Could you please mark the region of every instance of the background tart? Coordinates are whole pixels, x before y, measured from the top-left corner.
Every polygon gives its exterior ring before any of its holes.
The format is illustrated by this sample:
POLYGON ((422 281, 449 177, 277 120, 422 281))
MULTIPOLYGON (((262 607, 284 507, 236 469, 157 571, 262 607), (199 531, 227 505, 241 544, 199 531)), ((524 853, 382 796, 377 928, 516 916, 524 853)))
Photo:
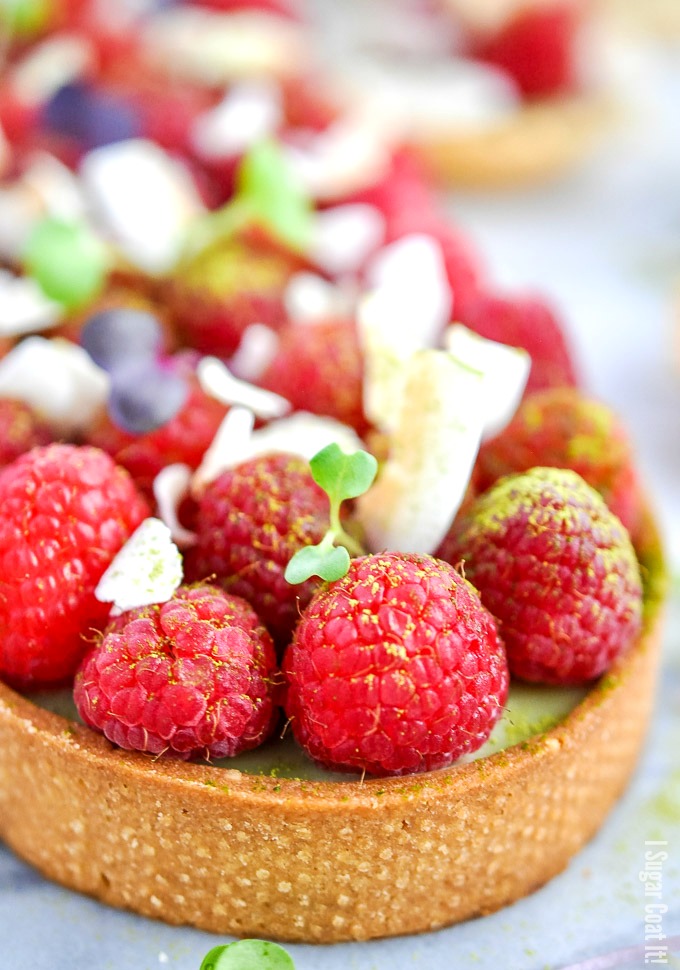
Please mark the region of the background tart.
POLYGON ((665 572, 656 526, 648 513, 638 548, 646 586, 645 630, 636 644, 558 726, 521 744, 478 761, 420 775, 362 781, 305 781, 246 774, 236 770, 159 760, 122 752, 85 728, 39 707, 0 685, 0 835, 20 855, 52 879, 106 902, 172 923, 187 924, 220 933, 322 943, 426 931, 499 909, 546 883, 592 837, 623 790, 636 763, 652 707, 661 628, 665 572))

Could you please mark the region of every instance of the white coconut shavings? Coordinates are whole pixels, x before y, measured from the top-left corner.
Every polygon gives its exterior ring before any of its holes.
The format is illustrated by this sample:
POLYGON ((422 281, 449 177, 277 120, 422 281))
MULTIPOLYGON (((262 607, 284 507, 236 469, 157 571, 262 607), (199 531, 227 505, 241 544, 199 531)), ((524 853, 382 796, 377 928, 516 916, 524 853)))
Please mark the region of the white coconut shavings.
POLYGON ((305 138, 285 146, 284 150, 290 166, 296 174, 300 183, 311 197, 324 201, 332 201, 376 182, 387 173, 391 162, 393 137, 376 117, 361 113, 344 116, 319 133, 305 132, 305 138))
POLYGON ((295 323, 308 324, 352 315, 356 296, 346 287, 334 284, 313 273, 300 272, 291 276, 284 293, 284 305, 288 318, 295 323))
POLYGON ((229 362, 229 369, 233 375, 245 381, 256 381, 264 372, 276 357, 280 341, 278 335, 272 328, 260 323, 255 323, 247 327, 243 333, 238 349, 229 362))
POLYGON ((231 408, 221 423, 210 445, 204 454, 202 461, 191 480, 191 491, 194 496, 199 497, 207 485, 216 479, 225 471, 250 457, 252 436, 254 425, 254 415, 249 409, 237 406, 231 408))
POLYGON ((351 453, 362 448, 363 444, 352 428, 334 419, 302 411, 299 411, 289 417, 279 419, 254 432, 249 443, 250 457, 274 451, 282 451, 292 453, 309 460, 328 444, 337 443, 344 452, 351 453))
POLYGON ((233 12, 220 12, 193 6, 171 9, 155 14, 144 31, 142 42, 148 57, 162 65, 171 64, 174 72, 191 80, 210 85, 219 85, 250 78, 289 76, 299 71, 300 65, 308 62, 309 54, 306 35, 301 26, 281 17, 261 11, 248 10, 233 12))
POLYGON ((54 156, 46 152, 36 152, 30 158, 29 163, 21 177, 21 183, 36 194, 47 214, 68 221, 80 221, 87 216, 87 206, 80 181, 65 165, 54 156))
POLYGON ((291 403, 281 396, 235 377, 220 359, 213 357, 203 357, 197 367, 196 372, 200 385, 205 392, 224 404, 248 408, 257 416, 263 419, 270 419, 283 416, 291 410, 291 403))
POLYGON ((180 548, 187 548, 195 544, 196 535, 181 524, 178 514, 181 503, 189 495, 192 478, 192 469, 188 465, 180 463, 174 463, 164 467, 154 480, 153 485, 153 492, 160 518, 169 529, 173 540, 180 548))
POLYGON ((4 188, 0 186, 0 257, 12 263, 18 263, 31 232, 34 226, 44 213, 43 207, 34 192, 28 189, 19 182, 15 182, 4 188))
POLYGON ((106 404, 109 392, 109 375, 95 364, 81 347, 61 338, 49 339, 33 336, 19 342, 0 362, 0 395, 20 399, 32 406, 61 436, 72 437, 87 431, 106 404))
POLYGON ((418 350, 434 346, 450 319, 452 297, 439 244, 430 236, 415 234, 406 237, 380 251, 369 267, 368 276, 372 288, 361 302, 358 311, 359 334, 365 359, 363 397, 365 415, 382 431, 389 432, 395 428, 404 393, 405 368, 412 355, 418 350))
MULTIPOLYGON (((447 6, 471 28, 476 32, 495 33, 527 7, 526 0, 486 0, 482 3, 478 0, 445 0, 447 6)), ((554 6, 554 0, 532 0, 531 8, 554 6)))
POLYGON ((462 364, 445 351, 425 350, 414 355, 408 364, 404 395, 391 445, 390 457, 381 469, 377 482, 358 502, 358 511, 371 551, 434 552, 444 537, 464 496, 480 442, 484 419, 482 405, 483 379, 481 374, 462 364))
POLYGON ((213 108, 199 115, 194 122, 191 133, 192 144, 199 156, 207 160, 216 160, 232 157, 245 152, 255 143, 275 133, 284 119, 279 85, 270 80, 263 79, 239 83, 229 90, 224 99, 213 108))
POLYGON ((0 269, 0 337, 14 337, 54 327, 60 320, 64 311, 60 305, 46 297, 38 284, 31 277, 18 277, 7 271, 0 269))
POLYGON ((0 256, 12 263, 18 263, 31 233, 36 224, 48 214, 69 221, 79 221, 84 217, 86 205, 78 180, 65 166, 54 157, 44 152, 37 152, 30 157, 26 168, 19 179, 0 189, 0 256))
POLYGON ((481 337, 460 324, 454 324, 445 330, 444 347, 462 363, 482 372, 483 376, 482 404, 484 415, 484 436, 489 437, 501 431, 512 418, 521 400, 530 371, 531 359, 526 351, 481 337))
POLYGON ((253 431, 253 417, 251 412, 241 408, 233 408, 226 416, 192 481, 191 488, 193 494, 199 495, 207 484, 217 478, 224 471, 257 456, 274 452, 284 452, 298 455, 308 461, 327 445, 335 442, 348 454, 362 448, 363 444, 352 428, 333 419, 301 411, 290 416, 273 421, 263 428, 253 431))
POLYGON ((373 59, 351 56, 346 63, 347 87, 387 124, 404 137, 436 135, 459 131, 482 130, 506 120, 518 110, 521 100, 520 92, 508 74, 496 67, 466 58, 447 57, 410 59, 400 57, 373 59))
POLYGON ((188 225, 205 210, 197 190, 187 169, 152 142, 141 139, 132 139, 93 150, 85 157, 81 166, 81 174, 87 198, 104 229, 134 264, 151 273, 160 273, 171 269, 178 259, 188 225))
POLYGON ((347 204, 333 207, 317 213, 314 220, 312 239, 309 254, 312 261, 331 276, 340 276, 357 273, 364 265, 367 259, 383 243, 385 235, 385 218, 376 207, 365 204, 347 204))
POLYGON ((59 33, 32 48, 28 54, 20 60, 11 72, 10 81, 12 88, 21 101, 30 105, 38 105, 46 101, 63 86, 76 80, 87 72, 95 64, 96 54, 92 44, 82 35, 59 33))
POLYGON ((142 523, 115 557, 95 588, 95 596, 101 602, 113 604, 112 613, 117 614, 139 607, 168 601, 183 581, 182 555, 172 540, 170 529, 158 518, 149 518, 142 523))

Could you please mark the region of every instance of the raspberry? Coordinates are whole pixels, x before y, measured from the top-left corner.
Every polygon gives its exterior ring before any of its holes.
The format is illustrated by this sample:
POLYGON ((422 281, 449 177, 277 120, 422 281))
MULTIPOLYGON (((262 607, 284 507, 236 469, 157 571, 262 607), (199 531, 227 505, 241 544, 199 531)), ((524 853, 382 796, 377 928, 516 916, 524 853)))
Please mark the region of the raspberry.
POLYGON ((385 218, 386 230, 386 241, 393 241, 408 233, 420 231, 423 220, 431 221, 436 218, 436 211, 434 197, 419 165, 408 152, 400 151, 394 154, 388 171, 379 181, 342 199, 341 202, 366 204, 377 208, 385 218))
POLYGON ((623 426, 615 414, 604 404, 586 397, 573 388, 557 388, 530 395, 521 405, 515 417, 502 433, 482 446, 475 471, 475 485, 483 492, 500 478, 507 475, 526 471, 538 465, 572 469, 601 494, 607 505, 633 535, 636 531, 640 516, 640 492, 631 444, 623 426))
POLYGON ((301 547, 319 542, 328 529, 328 499, 312 479, 307 462, 297 456, 280 453, 258 457, 229 470, 208 486, 200 502, 196 523, 197 544, 186 560, 186 575, 193 580, 212 578, 230 592, 243 597, 254 607, 279 645, 287 644, 298 618, 298 611, 307 604, 317 584, 315 579, 296 586, 289 585, 284 578, 285 568, 292 557, 301 547))
POLYGON ((578 382, 572 358, 562 326, 553 311, 539 299, 522 297, 511 299, 486 294, 467 305, 462 314, 456 308, 456 317, 469 328, 486 338, 525 349, 533 360, 525 394, 556 386, 576 386, 578 382))
POLYGON ((363 410, 363 360, 354 323, 350 320, 335 319, 309 324, 292 324, 283 329, 277 355, 257 382, 262 386, 281 395, 290 401, 294 408, 332 417, 355 428, 360 435, 368 429, 363 410))
POLYGON ((48 444, 53 440, 54 436, 49 427, 44 424, 29 405, 21 401, 9 398, 0 398, 0 467, 8 465, 21 455, 35 447, 48 444))
POLYGON ((284 706, 296 738, 312 758, 331 768, 394 775, 441 768, 482 745, 502 712, 508 689, 507 661, 492 618, 481 604, 474 590, 452 567, 429 556, 394 553, 354 559, 346 576, 317 593, 304 613, 283 662, 288 687, 284 706))
POLYGON ((116 463, 127 469, 142 493, 150 499, 153 494, 153 480, 166 465, 174 463, 184 463, 195 469, 199 466, 227 411, 226 406, 206 394, 194 378, 191 378, 188 398, 178 413, 165 424, 153 431, 134 436, 118 427, 105 415, 89 435, 90 443, 101 448, 114 457, 116 463))
POLYGON ((600 495, 571 470, 535 468, 524 474, 504 478, 478 499, 465 519, 458 522, 449 538, 447 556, 452 563, 463 561, 465 574, 478 590, 485 605, 498 620, 506 646, 511 673, 525 680, 551 684, 583 684, 597 677, 628 647, 641 628, 642 596, 640 574, 632 545, 623 525, 607 508, 600 495))
POLYGON ((149 512, 143 499, 138 495, 128 474, 98 449, 56 444, 34 449, 0 472, 0 611, 0 674, 9 682, 20 687, 35 687, 71 679, 87 646, 84 637, 105 622, 110 607, 95 600, 94 591, 99 580, 117 552, 149 512))
POLYGON ((328 85, 323 78, 313 74, 306 74, 302 76, 297 75, 279 80, 286 128, 322 131, 330 126, 340 114, 340 109, 328 85))
POLYGON ((507 71, 516 82, 524 95, 529 98, 548 97, 572 91, 578 87, 577 37, 582 20, 580 0, 567 0, 549 5, 534 5, 533 9, 522 10, 496 35, 477 48, 475 55, 507 71))
POLYGON ((193 5, 205 7, 223 12, 255 11, 278 15, 290 19, 297 20, 298 16, 294 3, 290 3, 285 0, 188 0, 193 5))
POLYGON ((121 748, 157 754, 168 752, 183 759, 195 757, 218 758, 234 755, 257 746, 271 733, 277 710, 275 703, 276 662, 271 638, 250 606, 244 601, 206 584, 193 587, 180 587, 168 602, 137 608, 114 619, 101 638, 101 642, 86 656, 75 680, 74 699, 82 720, 121 748))
POLYGON ((274 246, 247 244, 244 240, 224 239, 214 244, 180 265, 175 275, 168 281, 165 296, 169 309, 186 341, 199 351, 225 357, 235 353, 245 328, 254 323, 261 323, 279 330, 286 319, 283 298, 288 279, 299 266, 295 259, 274 246))

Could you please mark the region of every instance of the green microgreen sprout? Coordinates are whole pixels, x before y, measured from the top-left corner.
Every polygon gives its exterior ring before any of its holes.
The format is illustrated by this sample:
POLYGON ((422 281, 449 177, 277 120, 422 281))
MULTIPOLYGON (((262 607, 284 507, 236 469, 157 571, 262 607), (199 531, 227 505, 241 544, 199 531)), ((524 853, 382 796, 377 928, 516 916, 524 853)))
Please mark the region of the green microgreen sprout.
POLYGON ((295 251, 306 251, 312 230, 313 205, 301 186, 279 146, 275 141, 268 139, 256 143, 244 157, 238 169, 234 196, 225 206, 201 220, 194 226, 188 241, 191 252, 202 249, 219 239, 228 237, 253 224, 263 225, 275 238, 295 251))
POLYGON ((31 38, 46 29, 54 17, 54 0, 0 0, 0 26, 6 29, 9 35, 23 40, 31 38))
POLYGON ((315 575, 329 582, 339 579, 346 574, 350 563, 350 554, 362 555, 364 551, 356 539, 345 531, 340 521, 340 508, 344 500, 356 498, 366 492, 374 481, 378 465, 374 456, 362 450, 347 455, 336 442, 325 447, 310 460, 310 467, 313 479, 328 495, 330 503, 330 528, 319 544, 304 547, 293 556, 286 569, 285 578, 291 584, 301 583, 315 575))
POLYGON ((85 223, 67 222, 55 217, 47 217, 35 225, 29 236, 22 257, 24 268, 37 281, 45 295, 68 309, 75 309, 86 304, 98 294, 103 287, 110 265, 110 259, 106 246, 85 223))
POLYGON ((275 943, 261 940, 242 940, 234 943, 215 947, 205 956, 199 970, 295 970, 294 964, 288 953, 281 947, 275 943))

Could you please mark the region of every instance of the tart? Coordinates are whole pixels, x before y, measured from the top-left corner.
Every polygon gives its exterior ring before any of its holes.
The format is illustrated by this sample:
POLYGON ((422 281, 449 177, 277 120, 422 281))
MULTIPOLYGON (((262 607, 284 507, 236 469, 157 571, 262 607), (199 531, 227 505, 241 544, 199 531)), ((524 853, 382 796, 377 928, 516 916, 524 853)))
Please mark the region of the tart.
POLYGON ((646 581, 645 630, 637 643, 558 726, 516 746, 471 763, 409 777, 350 781, 300 781, 194 764, 178 764, 120 751, 86 728, 40 708, 7 687, 0 685, 0 834, 11 848, 51 879, 110 904, 169 922, 237 936, 267 936, 291 941, 338 942, 428 931, 498 909, 534 891, 558 873, 595 833, 623 791, 635 767, 652 709, 660 643, 665 575, 658 535, 651 514, 647 514, 638 549, 646 581))
MULTIPOLYGON (((384 461, 375 491, 363 497, 365 537, 373 552, 428 553, 438 548, 458 508, 474 498, 461 470, 471 471, 482 431, 492 434, 504 427, 521 397, 531 365, 550 386, 577 380, 557 318, 540 301, 497 298, 460 235, 439 214, 428 186, 402 153, 334 127, 319 103, 298 95, 292 100, 321 140, 305 149, 284 126, 278 143, 263 129, 224 164, 211 167, 201 153, 216 131, 224 148, 224 119, 215 80, 183 77, 172 97, 202 118, 197 142, 195 126, 165 124, 129 137, 144 114, 135 115, 111 53, 126 40, 132 62, 144 64, 142 100, 169 80, 129 35, 111 37, 104 29, 84 46, 100 63, 97 71, 85 57, 75 80, 59 46, 56 90, 42 91, 41 120, 0 103, 14 123, 7 139, 11 160, 0 203, 16 214, 15 231, 2 238, 2 284, 15 310, 0 366, 0 394, 21 399, 60 444, 39 457, 59 484, 49 492, 62 515, 60 484, 68 453, 74 491, 85 489, 78 445, 98 445, 129 472, 146 499, 126 500, 135 488, 118 468, 118 501, 137 510, 110 556, 145 515, 147 497, 186 544, 197 538, 203 503, 193 501, 246 449, 281 450, 294 424, 312 458, 329 440, 351 452, 363 434, 384 461), (317 340, 312 361, 301 352, 309 326, 344 337, 317 340), (307 197, 289 170, 296 162, 318 191, 307 197), (291 396, 297 414, 271 383, 285 371, 291 396), (485 327, 477 335, 449 322, 455 318, 485 327), (180 476, 156 489, 171 460, 180 476), (347 398, 338 403, 332 393, 345 379, 347 398), (262 306, 275 307, 263 326, 262 306), (230 357, 227 364, 198 350, 230 357)), ((560 871, 598 828, 632 772, 652 705, 665 571, 653 517, 648 511, 634 536, 645 583, 645 625, 639 637, 599 682, 576 695, 550 724, 537 723, 473 761, 402 777, 348 777, 282 764, 281 746, 255 762, 189 763, 123 750, 42 699, 0 685, 0 837, 48 877, 105 902, 173 923, 234 935, 326 942, 423 932, 499 908, 532 891, 560 871)), ((93 608, 68 642, 84 649, 80 635, 103 621, 113 596, 99 599, 69 562, 41 588, 68 590, 93 608)), ((177 62, 190 76, 202 63, 182 42, 181 10, 154 38, 180 47, 177 62)), ((9 102, 27 88, 15 82, 26 51, 21 43, 10 50, 9 102)), ((272 107, 263 89, 239 93, 236 113, 272 107)), ((13 571, 40 590, 48 565, 38 571, 28 545, 29 567, 13 571)), ((32 601, 25 613, 40 639, 39 608, 32 601)), ((88 448, 89 466, 103 468, 104 455, 88 448)), ((33 656, 15 634, 11 651, 33 656)), ((229 103, 227 133, 234 136, 234 102, 229 103)), ((83 506, 101 509, 90 493, 83 506)))
POLYGON ((604 46, 593 9, 575 0, 509 0, 481 5, 463 0, 446 0, 418 12, 404 2, 368 16, 360 4, 349 6, 327 26, 327 45, 352 101, 373 112, 377 129, 392 127, 442 185, 472 188, 509 188, 548 181, 584 161, 615 114, 609 79, 597 78, 593 64, 604 60, 604 46), (349 27, 343 21, 354 18, 357 23, 349 27))

